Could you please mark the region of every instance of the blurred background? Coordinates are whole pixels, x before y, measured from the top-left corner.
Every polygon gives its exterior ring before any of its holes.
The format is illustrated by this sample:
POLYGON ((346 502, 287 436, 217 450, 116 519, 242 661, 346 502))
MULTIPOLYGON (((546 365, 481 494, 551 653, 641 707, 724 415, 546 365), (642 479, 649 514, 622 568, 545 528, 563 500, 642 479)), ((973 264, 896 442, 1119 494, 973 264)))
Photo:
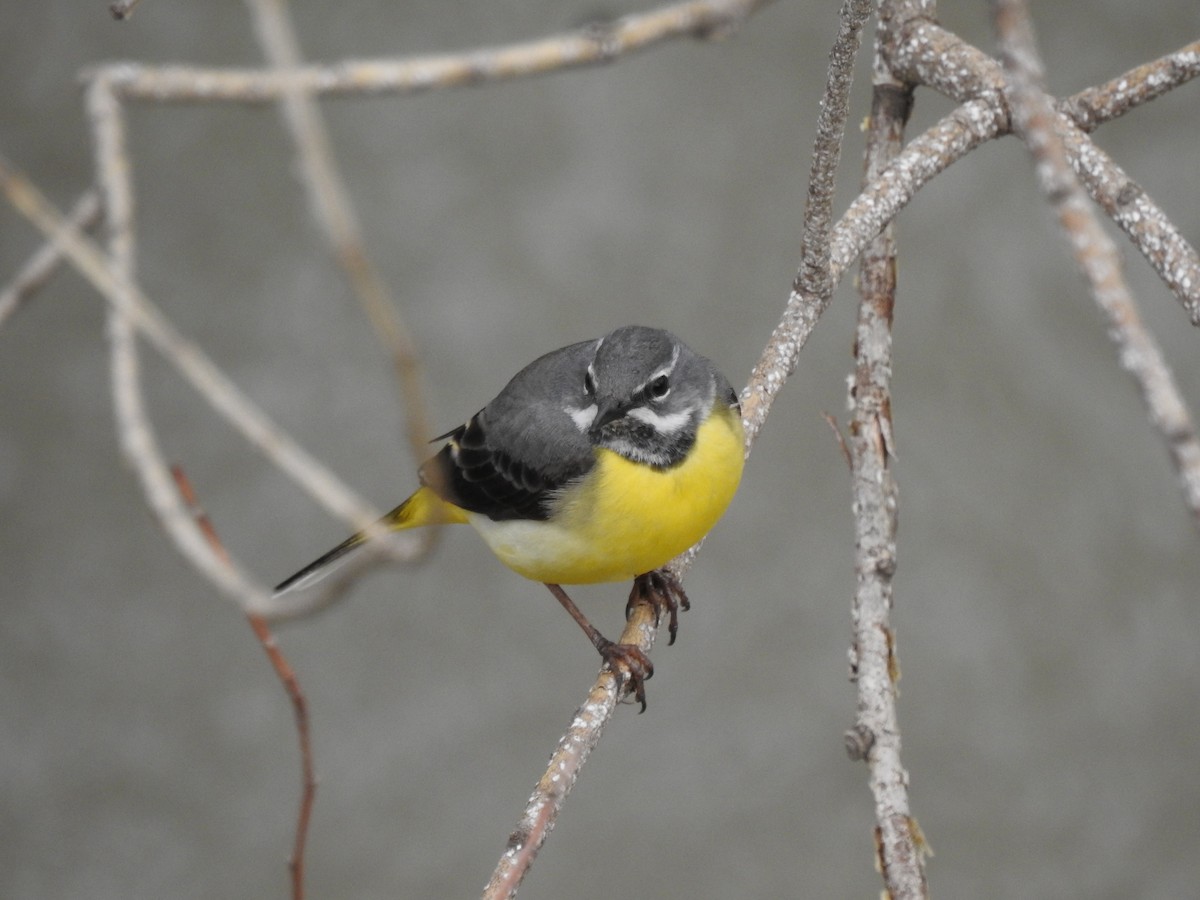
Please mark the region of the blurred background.
MULTIPOLYGON (((1171 467, 1035 188, 1024 149, 1007 139, 981 148, 927 188, 901 217, 894 398, 901 518, 895 623, 903 675, 899 712, 914 810, 932 845, 931 890, 942 897, 1184 897, 1200 879, 1200 652, 1200 552, 1171 467)), ((481 89, 323 103, 337 154, 374 254, 422 349, 433 428, 455 427, 536 354, 631 321, 672 328, 742 385, 782 308, 796 267, 808 161, 836 5, 792 2, 770 6, 725 42, 675 42, 611 66, 481 89)), ((0 895, 13 898, 283 897, 300 780, 291 709, 243 618, 182 562, 152 521, 115 442, 100 299, 73 274, 62 273, 0 332, 0 895)), ((855 297, 848 277, 773 410, 735 501, 692 570, 679 642, 657 647, 646 715, 620 710, 520 894, 526 898, 691 897, 875 897, 868 772, 842 750, 856 701, 847 673, 853 537, 847 469, 821 411, 844 419, 855 297)), ((278 632, 309 699, 320 785, 307 858, 311 897, 474 897, 484 884, 551 749, 595 676, 596 654, 545 590, 508 573, 466 529, 450 532, 424 566, 375 570, 340 607, 278 632)), ((294 174, 293 150, 275 107, 137 105, 130 110, 142 286, 170 317, 309 450, 385 509, 415 483, 390 363, 329 255, 294 174)), ((8 4, 0 37, 0 149, 64 208, 91 182, 90 144, 76 74, 108 59, 256 66, 261 58, 243 5, 146 2, 122 25, 96 3, 8 4)), ((184 465, 227 545, 267 583, 275 583, 347 532, 263 461, 147 349, 149 401, 167 456, 184 465)), ((301 45, 311 60, 440 52, 532 38, 637 8, 627 2, 295 3, 301 45)), ((1053 91, 1070 94, 1200 36, 1193 4, 1043 3, 1034 10, 1053 91)), ((1196 143, 1200 86, 1190 85, 1103 128, 1096 137, 1196 243, 1200 236, 1196 143)), ((1198 337, 1176 302, 1121 237, 1128 275, 1195 411, 1200 393, 1198 337)), ((7 206, 0 208, 0 281, 6 282, 41 241, 7 206)), ((868 86, 864 67, 856 84, 838 211, 856 192, 868 86)), ((984 3, 942 3, 944 22, 990 52, 993 43, 984 3)), ((606 634, 620 629, 626 588, 579 589, 583 607, 606 634)), ((952 108, 921 90, 911 136, 952 108)))

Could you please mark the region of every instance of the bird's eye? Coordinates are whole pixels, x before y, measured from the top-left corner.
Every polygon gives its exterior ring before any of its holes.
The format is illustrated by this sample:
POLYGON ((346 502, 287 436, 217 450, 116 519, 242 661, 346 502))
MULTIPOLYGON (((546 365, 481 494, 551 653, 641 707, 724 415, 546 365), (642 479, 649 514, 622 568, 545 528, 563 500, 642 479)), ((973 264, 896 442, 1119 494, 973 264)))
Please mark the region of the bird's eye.
POLYGON ((596 386, 593 371, 590 366, 586 370, 584 383, 585 393, 590 396, 594 396, 596 390, 596 386))
POLYGON ((657 377, 650 382, 647 387, 648 396, 653 399, 660 400, 666 397, 670 391, 670 382, 666 374, 657 377))

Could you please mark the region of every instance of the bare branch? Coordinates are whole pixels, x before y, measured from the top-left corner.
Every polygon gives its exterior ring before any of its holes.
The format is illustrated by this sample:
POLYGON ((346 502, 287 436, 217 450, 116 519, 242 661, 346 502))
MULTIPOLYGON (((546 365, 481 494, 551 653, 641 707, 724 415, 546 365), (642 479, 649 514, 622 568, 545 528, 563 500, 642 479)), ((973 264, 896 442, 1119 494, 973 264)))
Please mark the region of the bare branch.
POLYGON ((1068 115, 1085 131, 1089 132, 1143 104, 1159 97, 1173 89, 1200 75, 1200 40, 1189 44, 1179 50, 1133 69, 1103 84, 1086 89, 1059 104, 1059 108, 1068 115))
MULTIPOLYGON (((906 146, 852 203, 833 230, 831 261, 835 281, 886 223, 891 221, 928 181, 981 144, 1009 132, 1007 107, 994 92, 982 91, 991 97, 968 100, 906 146)), ((1135 207, 1144 220, 1139 230, 1148 236, 1146 254, 1169 285, 1179 284, 1189 311, 1196 306, 1195 293, 1200 280, 1194 268, 1196 254, 1180 246, 1178 232, 1165 233, 1159 226, 1161 211, 1145 205, 1144 196, 1138 192, 1135 207)), ((1138 67, 1097 88, 1085 90, 1063 101, 1061 106, 1097 126, 1159 95, 1149 90, 1125 94, 1128 105, 1105 104, 1105 99, 1128 79, 1139 78, 1148 83, 1162 84, 1138 67)), ((1200 73, 1200 65, 1182 66, 1180 59, 1192 61, 1198 51, 1192 45, 1148 65, 1151 71, 1171 71, 1181 84, 1200 73)), ((1124 183, 1125 178, 1111 170, 1098 174, 1109 183, 1124 183)), ((1116 190, 1114 200, 1127 196, 1116 190)), ((979 59, 976 55, 964 54, 964 58, 979 59)), ((1090 163, 1085 169, 1098 168, 1090 163)))
MULTIPOLYGON (((1055 127, 1063 134, 1067 156, 1091 197, 1111 216, 1176 296, 1194 324, 1200 325, 1200 257, 1157 204, 1064 113, 1055 127)), ((923 20, 914 20, 900 29, 901 38, 889 59, 898 76, 927 84, 961 103, 980 98, 1007 117, 1007 79, 998 62, 939 26, 923 20)), ((1115 115, 1161 94, 1161 84, 1181 84, 1200 73, 1195 43, 1152 64, 1147 72, 1140 67, 1092 93, 1086 91, 1063 103, 1064 110, 1087 109, 1089 102, 1105 103, 1114 92, 1125 102, 1106 104, 1101 113, 1115 115), (1146 85, 1140 90, 1121 90, 1118 86, 1125 77, 1146 85)), ((1093 128, 1098 123, 1095 118, 1087 118, 1093 128)))
POLYGON ((1137 382, 1154 428, 1159 432, 1177 469, 1188 508, 1200 526, 1200 446, 1194 424, 1154 336, 1143 323, 1138 307, 1122 276, 1119 253, 1095 217, 1085 195, 1073 173, 1064 136, 1076 127, 1066 125, 1040 86, 1042 70, 1034 42, 1031 24, 1023 0, 992 0, 1003 61, 1011 82, 1006 95, 1012 108, 1014 130, 1025 141, 1036 164, 1036 173, 1044 194, 1053 205, 1076 260, 1106 320, 1121 363, 1137 382))
POLYGON ((124 121, 119 104, 103 80, 97 80, 88 88, 87 105, 94 127, 98 173, 108 225, 112 267, 102 253, 54 210, 28 182, 0 161, 0 176, 10 200, 53 241, 62 253, 94 283, 100 277, 111 300, 108 328, 114 405, 122 451, 137 475, 150 508, 185 558, 244 609, 255 610, 267 600, 265 592, 252 583, 233 559, 218 557, 185 507, 166 464, 146 411, 140 384, 140 370, 135 333, 137 299, 133 276, 135 266, 131 193, 129 187, 124 121))
POLYGON ((136 63, 116 63, 85 74, 85 78, 105 77, 123 98, 167 102, 194 101, 275 102, 298 90, 311 95, 370 94, 407 94, 513 80, 573 68, 604 64, 674 38, 689 37, 705 39, 727 35, 770 0, 690 0, 646 12, 628 15, 607 23, 596 23, 576 31, 506 46, 395 60, 390 59, 350 61, 328 66, 308 65, 286 72, 245 69, 212 69, 178 66, 148 66, 136 63))
POLYGON ((841 273, 832 260, 829 229, 835 180, 848 113, 848 97, 863 24, 870 11, 870 3, 846 0, 841 8, 838 34, 830 54, 830 65, 818 122, 805 211, 800 266, 784 311, 741 394, 741 399, 748 454, 764 424, 773 400, 795 369, 800 350, 828 305, 841 273))
MULTIPOLYGON (((169 363, 220 413, 258 449, 333 513, 360 527, 376 521, 381 514, 342 483, 337 476, 306 453, 213 364, 198 346, 182 337, 128 276, 123 284, 96 247, 72 229, 57 228, 56 239, 62 241, 64 252, 113 306, 137 326, 169 363)), ((120 198, 122 206, 113 205, 109 225, 120 238, 121 256, 132 257, 132 230, 127 223, 131 214, 120 211, 130 207, 127 162, 122 144, 105 136, 120 128, 121 107, 101 79, 89 91, 89 109, 100 148, 111 142, 116 148, 105 154, 98 152, 100 183, 108 198, 120 198)), ((46 208, 38 227, 55 230, 46 208)))
POLYGON ((839 32, 831 51, 825 93, 818 118, 809 180, 801 249, 801 265, 793 284, 793 290, 813 296, 820 305, 827 305, 833 292, 830 264, 829 235, 832 217, 832 203, 848 112, 848 99, 853 76, 853 68, 861 42, 861 30, 872 7, 870 0, 844 0, 839 19, 839 32))
MULTIPOLYGON (((313 97, 299 90, 287 92, 280 100, 284 118, 297 149, 303 184, 316 218, 377 333, 389 349, 404 401, 407 439, 414 458, 421 459, 426 452, 430 431, 422 384, 420 359, 414 342, 381 275, 368 256, 360 225, 339 171, 323 119, 313 97)), ((303 61, 285 0, 247 0, 266 59, 279 71, 295 70, 303 61)), ((427 529, 421 540, 422 547, 428 550, 439 529, 427 529)))
MULTIPOLYGON (((851 673, 857 687, 857 716, 851 732, 861 743, 861 758, 868 762, 870 787, 874 798, 876 846, 887 895, 893 898, 926 898, 923 839, 910 811, 907 774, 901 762, 901 737, 896 706, 897 659, 894 633, 890 621, 897 556, 896 535, 898 498, 890 461, 894 454, 890 384, 892 368, 892 328, 896 283, 896 245, 890 224, 874 239, 862 256, 859 280, 861 297, 855 340, 855 371, 852 390, 853 411, 850 429, 855 546, 856 590, 852 610, 851 673)), ((912 88, 893 79, 879 52, 887 34, 881 29, 877 39, 873 97, 867 135, 865 183, 871 184, 899 152, 912 103, 912 88)))
MULTIPOLYGON (((292 705, 300 752, 302 783, 301 797, 292 854, 288 864, 292 879, 292 900, 304 900, 304 855, 312 809, 315 798, 316 782, 310 734, 307 701, 294 670, 280 649, 265 618, 250 612, 247 618, 292 705)), ((172 476, 182 499, 215 555, 228 564, 230 558, 211 521, 201 506, 192 485, 181 467, 171 466, 172 476)))
MULTIPOLYGON (((51 239, 62 254, 115 308, 120 311, 214 408, 242 431, 253 445, 337 514, 376 532, 379 514, 347 488, 332 473, 301 449, 222 373, 196 345, 183 338, 134 284, 119 281, 101 251, 63 218, 32 184, 0 157, 0 186, 12 204, 51 239)), ((114 389, 123 446, 140 477, 149 505, 187 559, 225 594, 249 611, 274 619, 303 615, 310 607, 275 600, 262 588, 251 583, 238 566, 219 564, 181 503, 141 403, 138 367, 119 328, 114 343, 114 389)), ((413 552, 413 545, 396 537, 371 543, 390 548, 399 559, 413 552)), ((102 103, 92 96, 90 106, 95 114, 102 103)), ((323 596, 312 601, 314 609, 322 607, 323 596)))
MULTIPOLYGON (((25 264, 10 283, 0 293, 0 328, 17 311, 19 307, 42 287, 53 276, 62 260, 61 254, 52 243, 45 243, 25 264)), ((99 221, 102 210, 98 192, 90 188, 80 196, 65 219, 81 231, 90 229, 99 221)))
MULTIPOLYGON (((482 895, 483 900, 500 900, 513 897, 550 831, 588 756, 598 743, 622 696, 621 685, 611 671, 605 666, 559 742, 520 819, 482 895)), ((647 653, 652 648, 656 634, 655 611, 647 601, 634 602, 619 642, 635 645, 647 653)))
POLYGON ((1056 123, 1067 158, 1087 193, 1128 237, 1172 292, 1187 313, 1193 325, 1200 325, 1200 256, 1151 197, 1106 153, 1063 114, 1058 114, 1056 123))

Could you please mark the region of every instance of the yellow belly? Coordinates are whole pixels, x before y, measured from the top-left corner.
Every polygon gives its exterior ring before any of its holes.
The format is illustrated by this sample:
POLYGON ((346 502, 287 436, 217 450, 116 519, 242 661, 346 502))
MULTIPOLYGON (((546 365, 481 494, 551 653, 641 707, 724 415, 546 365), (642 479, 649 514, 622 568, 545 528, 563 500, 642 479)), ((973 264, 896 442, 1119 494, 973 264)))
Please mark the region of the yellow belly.
POLYGON ((720 518, 736 491, 743 467, 743 429, 737 413, 722 406, 699 429, 693 451, 681 464, 663 471, 629 461, 608 450, 597 451, 597 464, 583 481, 565 496, 550 520, 496 522, 474 513, 467 516, 498 558, 517 573, 535 581, 570 584, 623 581, 658 568, 700 540, 720 518))

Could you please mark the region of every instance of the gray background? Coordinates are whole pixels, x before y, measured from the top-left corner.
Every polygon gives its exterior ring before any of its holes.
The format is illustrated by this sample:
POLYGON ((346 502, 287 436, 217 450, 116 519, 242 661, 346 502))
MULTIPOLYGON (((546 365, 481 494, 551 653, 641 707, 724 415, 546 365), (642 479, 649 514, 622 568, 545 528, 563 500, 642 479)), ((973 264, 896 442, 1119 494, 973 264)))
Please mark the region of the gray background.
MULTIPOLYGON (((1199 553, 1172 471, 1032 184, 1023 148, 1009 140, 983 148, 924 191, 902 219, 894 394, 902 520, 895 621, 904 676, 899 708, 916 813, 936 852, 928 873, 939 897, 1180 897, 1200 881, 1199 553)), ((434 426, 454 427, 537 353, 633 321, 672 327, 742 384, 781 309, 796 265, 807 159, 836 4, 779 3, 721 44, 675 43, 610 67, 478 90, 324 104, 337 151, 375 253, 423 349, 434 426)), ((180 561, 151 521, 115 447, 100 301, 74 275, 62 275, 0 333, 0 896, 16 898, 282 897, 299 780, 291 711, 243 619, 180 561)), ((648 713, 620 710, 521 894, 526 898, 876 896, 866 768, 846 761, 841 735, 853 720, 854 690, 846 680, 852 541, 847 471, 820 411, 843 414, 855 302, 847 280, 771 416, 736 500, 693 570, 679 643, 657 649, 648 713)), ((338 609, 279 633, 309 697, 320 783, 308 861, 313 897, 460 897, 478 894, 545 760, 596 671, 594 653, 545 591, 508 573, 463 529, 423 568, 378 570, 338 609)), ((414 483, 390 369, 309 219, 287 139, 274 108, 138 106, 131 115, 143 286, 174 320, 308 448, 382 506, 399 500, 414 483)), ((0 147, 64 207, 88 184, 91 161, 75 73, 103 58, 253 65, 260 58, 241 4, 145 2, 129 24, 110 22, 103 3, 6 3, 0 35, 0 147)), ((148 351, 149 400, 168 455, 186 466, 228 545, 266 581, 278 580, 345 533, 256 456, 148 351)), ((301 41, 311 59, 442 51, 540 36, 622 8, 585 2, 389 3, 296 4, 301 41)), ((1055 91, 1071 93, 1200 35, 1194 3, 1045 3, 1036 18, 1055 91)), ((1103 129, 1098 137, 1195 242, 1200 235, 1200 181, 1196 174, 1197 89, 1193 84, 1103 129)), ((1123 241, 1131 279, 1193 405, 1200 394, 1197 336, 1176 304, 1123 241)), ((0 278, 7 280, 40 240, 6 207, 0 210, 0 278)), ((943 4, 944 21, 987 49, 993 45, 983 3, 943 4)), ((607 633, 619 629, 624 587, 579 590, 585 608, 607 633)), ((858 183, 861 137, 852 127, 840 206, 858 183)), ((951 108, 923 90, 912 134, 951 108)), ((858 79, 852 125, 865 116, 865 79, 858 79)))

